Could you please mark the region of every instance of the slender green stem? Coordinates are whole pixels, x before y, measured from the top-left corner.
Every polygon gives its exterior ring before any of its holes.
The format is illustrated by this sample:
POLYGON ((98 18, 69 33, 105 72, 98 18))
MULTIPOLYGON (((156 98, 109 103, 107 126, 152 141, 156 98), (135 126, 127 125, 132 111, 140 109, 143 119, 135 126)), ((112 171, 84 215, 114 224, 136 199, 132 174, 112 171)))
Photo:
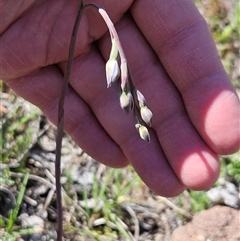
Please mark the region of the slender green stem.
POLYGON ((64 129, 64 106, 65 96, 67 91, 70 73, 71 73, 71 69, 74 55, 74 51, 76 40, 78 29, 82 15, 83 15, 83 0, 80 0, 74 25, 71 38, 68 61, 65 74, 64 76, 64 80, 62 90, 60 96, 58 108, 58 119, 56 143, 56 147, 55 168, 56 188, 57 202, 57 241, 62 241, 63 231, 63 220, 62 207, 61 186, 60 180, 61 174, 61 154, 62 140, 64 129))
POLYGON ((79 25, 81 20, 84 13, 87 8, 92 7, 98 10, 102 8, 95 4, 88 4, 84 5, 82 0, 80 0, 75 21, 73 28, 72 33, 69 50, 68 60, 66 70, 64 77, 64 81, 61 92, 58 107, 58 122, 57 129, 56 146, 55 169, 56 186, 57 204, 57 211, 58 215, 57 220, 57 241, 62 241, 63 231, 63 223, 62 225, 63 219, 62 208, 61 185, 60 181, 61 171, 61 153, 62 141, 64 129, 64 103, 69 81, 70 74, 74 56, 74 52, 76 41, 79 25))

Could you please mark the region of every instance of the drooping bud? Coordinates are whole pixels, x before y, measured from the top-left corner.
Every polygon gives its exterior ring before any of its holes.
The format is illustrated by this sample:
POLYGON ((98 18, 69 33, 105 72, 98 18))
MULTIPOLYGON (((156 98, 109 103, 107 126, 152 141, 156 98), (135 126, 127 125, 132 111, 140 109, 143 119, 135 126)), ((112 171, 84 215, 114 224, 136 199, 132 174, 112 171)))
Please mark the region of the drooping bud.
POLYGON ((141 138, 146 141, 149 142, 150 142, 150 136, 147 128, 144 126, 140 124, 136 124, 135 126, 137 129, 139 133, 141 138))
POLYGON ((141 107, 140 110, 141 117, 146 124, 151 127, 152 125, 152 119, 153 115, 150 109, 145 105, 141 107))
POLYGON ((117 60, 109 59, 106 64, 106 73, 107 85, 108 89, 112 84, 115 81, 119 78, 120 72, 117 60))
POLYGON ((126 61, 122 61, 121 59, 121 67, 120 65, 121 71, 121 88, 124 92, 125 86, 126 88, 126 84, 128 81, 128 70, 127 63, 126 61))
POLYGON ((140 107, 143 106, 144 103, 145 105, 146 101, 144 95, 138 90, 136 91, 137 95, 137 98, 139 102, 140 107))
POLYGON ((120 69, 117 61, 118 57, 118 50, 116 42, 113 38, 112 40, 112 43, 111 50, 110 54, 109 59, 106 64, 106 71, 107 87, 110 87, 112 83, 118 79, 120 74, 120 69))
POLYGON ((124 91, 122 91, 122 93, 120 97, 120 104, 121 108, 127 112, 128 113, 130 112, 128 111, 133 111, 134 103, 133 97, 131 93, 132 92, 127 92, 127 93, 124 91))

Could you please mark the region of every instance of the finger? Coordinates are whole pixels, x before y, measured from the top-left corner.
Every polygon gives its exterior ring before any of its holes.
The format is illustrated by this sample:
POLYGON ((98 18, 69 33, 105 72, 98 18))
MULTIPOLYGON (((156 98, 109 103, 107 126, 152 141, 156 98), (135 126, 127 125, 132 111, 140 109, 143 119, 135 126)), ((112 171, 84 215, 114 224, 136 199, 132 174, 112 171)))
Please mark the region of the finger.
POLYGON ((20 0, 16 1, 12 0, 3 0, 1 3, 1 19, 0 30, 0 34, 4 34, 3 33, 13 22, 33 5, 36 1, 37 0, 27 0, 29 1, 24 0, 20 0))
MULTIPOLYGON (((217 155, 210 149, 202 139, 192 124, 186 112, 180 95, 174 85, 169 78, 155 54, 136 27, 129 20, 117 25, 119 34, 128 60, 133 79, 140 90, 145 95, 148 105, 153 112, 153 127, 157 134, 161 145, 166 156, 169 161, 171 166, 181 182, 186 186, 192 189, 205 189, 211 186, 217 179, 219 172, 219 163, 217 155)), ((107 53, 108 43, 104 42, 102 47, 103 53, 107 53)))
MULTIPOLYGON (((122 167, 127 165, 128 161, 117 144, 112 140, 99 123, 86 103, 85 103, 70 87, 65 100, 65 129, 71 136, 76 143, 87 153, 97 160, 111 167, 122 167)), ((58 106, 58 102, 62 84, 63 78, 61 71, 55 66, 50 66, 37 71, 31 75, 15 80, 8 81, 7 84, 21 96, 36 105, 39 106, 46 115, 53 123, 57 124, 58 106)))
MULTIPOLYGON (((184 186, 179 181, 165 157, 159 144, 157 137, 153 131, 151 133, 151 142, 150 144, 143 141, 140 137, 134 126, 135 125, 134 118, 131 114, 127 115, 120 107, 119 102, 119 95, 117 86, 115 85, 107 89, 107 86, 105 74, 105 61, 94 46, 88 56, 76 58, 73 65, 70 83, 76 92, 88 103, 101 124, 108 133, 121 148, 123 152, 146 184, 155 192, 161 195, 168 196, 174 196, 180 193, 184 190, 184 186)), ((61 69, 65 69, 65 65, 61 65, 61 69)))
MULTIPOLYGON (((4 80, 22 77, 41 67, 50 65, 67 60, 69 47, 72 31, 78 8, 79 0, 72 0, 70 3, 68 0, 56 1, 42 1, 15 22, 7 29, 1 37, 1 47, 0 51, 2 62, 0 67, 1 77, 4 80)), ((107 30, 106 26, 101 18, 95 9, 90 8, 84 14, 80 24, 76 42, 75 56, 87 53, 89 44, 95 40, 100 38, 107 30)), ((132 1, 126 0, 124 1, 94 1, 106 7, 111 14, 113 21, 119 20, 123 14, 130 6, 132 1)))
POLYGON ((174 83, 180 91, 190 118, 195 127, 204 139, 213 150, 219 154, 228 154, 238 150, 240 141, 239 115, 240 115, 239 101, 231 84, 223 69, 223 67, 219 59, 216 48, 206 24, 206 23, 191 0, 179 1, 175 0, 149 1, 141 1, 135 1, 132 7, 132 14, 139 27, 157 54, 174 83))

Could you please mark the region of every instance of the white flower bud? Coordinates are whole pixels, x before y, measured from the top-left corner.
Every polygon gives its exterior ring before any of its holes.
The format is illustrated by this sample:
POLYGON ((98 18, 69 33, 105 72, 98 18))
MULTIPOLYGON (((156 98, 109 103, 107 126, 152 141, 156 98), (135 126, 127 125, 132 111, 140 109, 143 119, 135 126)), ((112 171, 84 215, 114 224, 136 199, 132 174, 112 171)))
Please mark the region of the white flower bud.
POLYGON ((117 60, 111 59, 109 59, 106 64, 106 73, 107 85, 108 89, 112 84, 113 82, 117 80, 120 74, 120 71, 119 66, 117 60))
POLYGON ((123 91, 120 97, 120 104, 121 108, 127 112, 128 114, 130 110, 131 111, 132 111, 134 106, 133 96, 132 96, 131 92, 126 93, 126 92, 123 91))
POLYGON ((135 127, 137 128, 141 138, 146 141, 149 142, 150 142, 150 136, 147 128, 144 126, 140 124, 136 124, 135 127))
POLYGON ((140 108, 140 113, 143 120, 146 124, 151 127, 152 125, 152 119, 153 115, 150 109, 145 105, 140 108))
POLYGON ((138 89, 136 92, 137 94, 137 98, 139 102, 140 106, 141 107, 144 103, 145 105, 146 101, 144 96, 138 89))

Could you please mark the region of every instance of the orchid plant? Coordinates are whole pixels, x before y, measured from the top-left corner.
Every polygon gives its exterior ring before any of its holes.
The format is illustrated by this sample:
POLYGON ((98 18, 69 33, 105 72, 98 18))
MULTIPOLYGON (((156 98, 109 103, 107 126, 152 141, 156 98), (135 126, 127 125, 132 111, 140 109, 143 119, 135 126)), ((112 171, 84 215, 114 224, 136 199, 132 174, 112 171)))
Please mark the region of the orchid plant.
POLYGON ((57 231, 58 235, 57 240, 62 241, 62 213, 61 190, 60 176, 61 172, 60 163, 61 165, 61 152, 62 140, 64 125, 63 121, 64 117, 64 101, 72 65, 77 34, 78 29, 81 18, 87 8, 95 8, 102 17, 108 28, 111 39, 111 49, 108 61, 106 63, 106 72, 107 88, 111 87, 113 83, 118 81, 120 78, 120 85, 121 89, 120 98, 120 106, 126 113, 133 112, 136 122, 135 126, 141 138, 150 143, 150 137, 149 132, 146 126, 152 127, 152 117, 153 115, 151 111, 148 107, 144 96, 136 87, 133 82, 128 65, 127 60, 118 35, 113 23, 104 9, 96 4, 84 4, 82 0, 80 0, 76 18, 74 25, 70 44, 68 61, 66 71, 64 77, 64 82, 59 100, 58 113, 58 128, 56 142, 56 156, 55 165, 56 187, 57 200, 58 218, 58 224, 57 231))

